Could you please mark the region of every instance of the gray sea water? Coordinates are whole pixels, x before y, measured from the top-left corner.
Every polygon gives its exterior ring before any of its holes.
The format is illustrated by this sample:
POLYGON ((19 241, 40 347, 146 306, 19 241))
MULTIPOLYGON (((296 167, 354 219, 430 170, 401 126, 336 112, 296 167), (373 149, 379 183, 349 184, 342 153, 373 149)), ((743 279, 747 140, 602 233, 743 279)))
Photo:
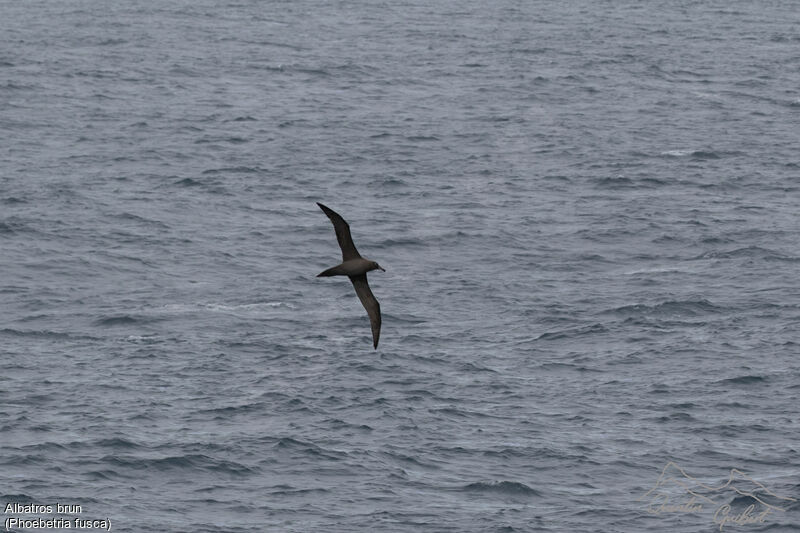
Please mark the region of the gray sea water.
POLYGON ((224 1, 62 1, 0 2, 0 502, 10 531, 36 531, 35 519, 108 520, 113 532, 488 532, 797 531, 800 526, 800 282, 800 9, 795 1, 700 1, 224 1), (341 259, 332 226, 316 203, 323 202, 347 218, 359 251, 387 269, 369 278, 383 311, 382 343, 373 351, 368 320, 347 279, 314 277, 341 259), (16 505, 52 505, 54 510, 28 512, 16 505))

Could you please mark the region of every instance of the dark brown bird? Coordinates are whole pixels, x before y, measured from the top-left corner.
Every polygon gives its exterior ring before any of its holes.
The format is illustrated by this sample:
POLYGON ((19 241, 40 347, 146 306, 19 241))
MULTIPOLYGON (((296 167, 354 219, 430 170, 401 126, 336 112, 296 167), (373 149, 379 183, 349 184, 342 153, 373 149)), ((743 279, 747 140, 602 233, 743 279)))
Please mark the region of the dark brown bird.
POLYGON ((361 257, 353 243, 348 223, 338 214, 318 201, 317 204, 329 218, 333 224, 339 245, 342 251, 342 263, 334 267, 328 269, 317 275, 317 277, 328 276, 345 275, 349 277, 362 304, 369 315, 372 332, 374 348, 377 348, 380 334, 381 322, 380 305, 372 293, 368 284, 366 272, 377 269, 386 272, 378 263, 361 257))

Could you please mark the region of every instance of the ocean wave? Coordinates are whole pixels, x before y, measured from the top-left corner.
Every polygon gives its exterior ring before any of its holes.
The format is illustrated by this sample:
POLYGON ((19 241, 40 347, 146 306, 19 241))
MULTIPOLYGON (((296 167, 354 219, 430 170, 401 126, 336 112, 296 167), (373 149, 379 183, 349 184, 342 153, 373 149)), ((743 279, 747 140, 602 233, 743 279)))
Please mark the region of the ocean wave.
POLYGON ((335 461, 341 460, 347 457, 347 453, 340 451, 326 449, 313 443, 296 439, 289 437, 282 437, 273 446, 274 450, 282 451, 297 452, 307 456, 335 461))
POLYGON ((714 160, 719 159, 727 155, 738 155, 738 152, 719 152, 711 150, 676 149, 678 150, 669 150, 661 152, 660 155, 668 157, 679 158, 687 157, 693 160, 714 160))
POLYGON ((563 330, 541 333, 535 340, 547 340, 549 341, 567 338, 574 338, 583 336, 600 334, 608 332, 608 329, 602 324, 597 323, 592 325, 570 328, 563 330))
POLYGON ((758 375, 745 375, 732 378, 727 378, 716 382, 719 384, 742 385, 758 384, 765 382, 770 378, 758 375))
POLYGON ((93 322, 93 325, 101 327, 111 327, 132 325, 153 322, 159 320, 154 317, 143 317, 124 314, 117 315, 99 318, 93 322))
POLYGON ((595 181, 594 185, 599 188, 611 189, 638 188, 639 184, 630 178, 623 176, 608 176, 595 181))
POLYGON ((474 492, 478 492, 486 494, 493 494, 515 496, 541 496, 540 492, 523 483, 511 481, 494 481, 490 482, 477 482, 468 484, 463 487, 463 491, 474 492))
POLYGON ((188 472, 196 470, 202 470, 222 474, 227 474, 237 476, 245 476, 255 473, 258 469, 254 467, 249 467, 237 462, 215 458, 202 454, 187 454, 157 458, 140 458, 133 456, 108 455, 102 458, 101 462, 110 464, 117 468, 136 471, 150 469, 158 471, 171 470, 184 470, 188 472))
POLYGON ((677 412, 667 415, 654 418, 656 421, 661 423, 674 422, 678 422, 685 423, 697 421, 691 414, 683 412, 677 412))
POLYGON ((651 305, 643 304, 639 304, 627 305, 602 311, 602 313, 634 318, 651 316, 658 317, 678 317, 689 316, 693 317, 711 314, 720 313, 724 310, 705 299, 698 299, 696 300, 670 300, 651 305))
POLYGON ((131 450, 144 448, 145 447, 132 441, 121 437, 112 437, 110 438, 104 438, 96 440, 91 444, 104 448, 120 449, 131 450))
POLYGON ((293 303, 282 301, 267 301, 263 302, 260 302, 244 304, 223 304, 211 303, 203 304, 199 307, 213 311, 226 312, 251 311, 256 312, 273 310, 277 308, 282 308, 295 309, 296 307, 293 303))
POLYGON ((381 453, 381 455, 385 457, 390 461, 401 465, 405 468, 419 468, 427 470, 441 470, 441 467, 433 462, 424 460, 419 457, 411 456, 392 450, 381 453))
POLYGON ((282 484, 266 488, 266 492, 272 496, 286 496, 309 495, 317 494, 322 495, 331 492, 329 489, 315 487, 313 488, 298 488, 291 485, 282 484))
POLYGON ((208 169, 201 172, 202 175, 231 174, 254 174, 267 172, 266 170, 257 166, 252 167, 248 166, 237 166, 233 167, 225 167, 208 169))
POLYGON ((83 334, 77 335, 72 333, 51 331, 49 330, 21 330, 13 328, 4 328, 0 330, 0 335, 4 335, 48 339, 62 339, 85 340, 90 340, 95 341, 99 338, 83 334))
POLYGON ((756 246, 748 246, 724 251, 715 250, 706 252, 690 259, 691 260, 723 259, 746 258, 754 258, 769 261, 777 261, 796 262, 800 261, 800 257, 786 254, 767 248, 756 246))
POLYGON ((30 202, 27 199, 21 198, 14 196, 9 196, 2 199, 2 203, 9 205, 26 204, 30 202))
POLYGON ((0 234, 15 235, 21 233, 28 233, 33 232, 33 229, 21 222, 11 219, 7 219, 4 221, 0 222, 0 234))
POLYGON ((233 416, 254 412, 263 412, 266 407, 266 404, 262 402, 256 402, 252 403, 244 404, 233 406, 229 406, 205 409, 199 410, 198 412, 206 414, 213 414, 218 415, 216 419, 229 419, 233 416))
POLYGON ((582 453, 580 454, 570 453, 565 449, 558 449, 550 447, 539 447, 535 448, 527 446, 508 446, 484 451, 480 454, 486 457, 497 458, 505 460, 515 459, 530 460, 535 457, 538 460, 555 460, 578 461, 586 456, 582 453))

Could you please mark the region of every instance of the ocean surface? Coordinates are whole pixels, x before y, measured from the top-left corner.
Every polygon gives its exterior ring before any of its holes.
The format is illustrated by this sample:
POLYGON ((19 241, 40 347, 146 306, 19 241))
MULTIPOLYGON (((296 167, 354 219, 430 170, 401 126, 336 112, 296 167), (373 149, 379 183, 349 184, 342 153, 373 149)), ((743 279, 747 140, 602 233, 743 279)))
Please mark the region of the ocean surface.
POLYGON ((99 1, 0 2, 0 505, 9 531, 35 531, 49 518, 122 532, 713 532, 797 532, 800 524, 800 10, 794 1, 311 1, 99 1), (331 206, 349 222, 360 253, 387 268, 368 277, 384 313, 380 345, 373 351, 368 319, 347 279, 314 277, 341 259, 332 226, 315 202, 331 206))

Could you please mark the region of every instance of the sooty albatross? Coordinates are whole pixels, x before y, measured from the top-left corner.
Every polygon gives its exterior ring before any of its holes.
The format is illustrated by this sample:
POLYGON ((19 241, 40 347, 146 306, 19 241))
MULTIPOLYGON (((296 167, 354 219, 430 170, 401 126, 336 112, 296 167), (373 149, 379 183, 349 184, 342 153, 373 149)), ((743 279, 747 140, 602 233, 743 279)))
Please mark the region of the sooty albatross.
POLYGON ((378 263, 362 257, 358 252, 353 242, 348 223, 337 213, 321 203, 317 202, 317 204, 333 223, 338 242, 342 252, 342 263, 326 270, 317 275, 317 277, 344 275, 349 277, 362 304, 366 310, 370 319, 374 348, 377 349, 380 334, 381 322, 380 306, 370 289, 367 279, 367 272, 378 269, 385 271, 378 263))

